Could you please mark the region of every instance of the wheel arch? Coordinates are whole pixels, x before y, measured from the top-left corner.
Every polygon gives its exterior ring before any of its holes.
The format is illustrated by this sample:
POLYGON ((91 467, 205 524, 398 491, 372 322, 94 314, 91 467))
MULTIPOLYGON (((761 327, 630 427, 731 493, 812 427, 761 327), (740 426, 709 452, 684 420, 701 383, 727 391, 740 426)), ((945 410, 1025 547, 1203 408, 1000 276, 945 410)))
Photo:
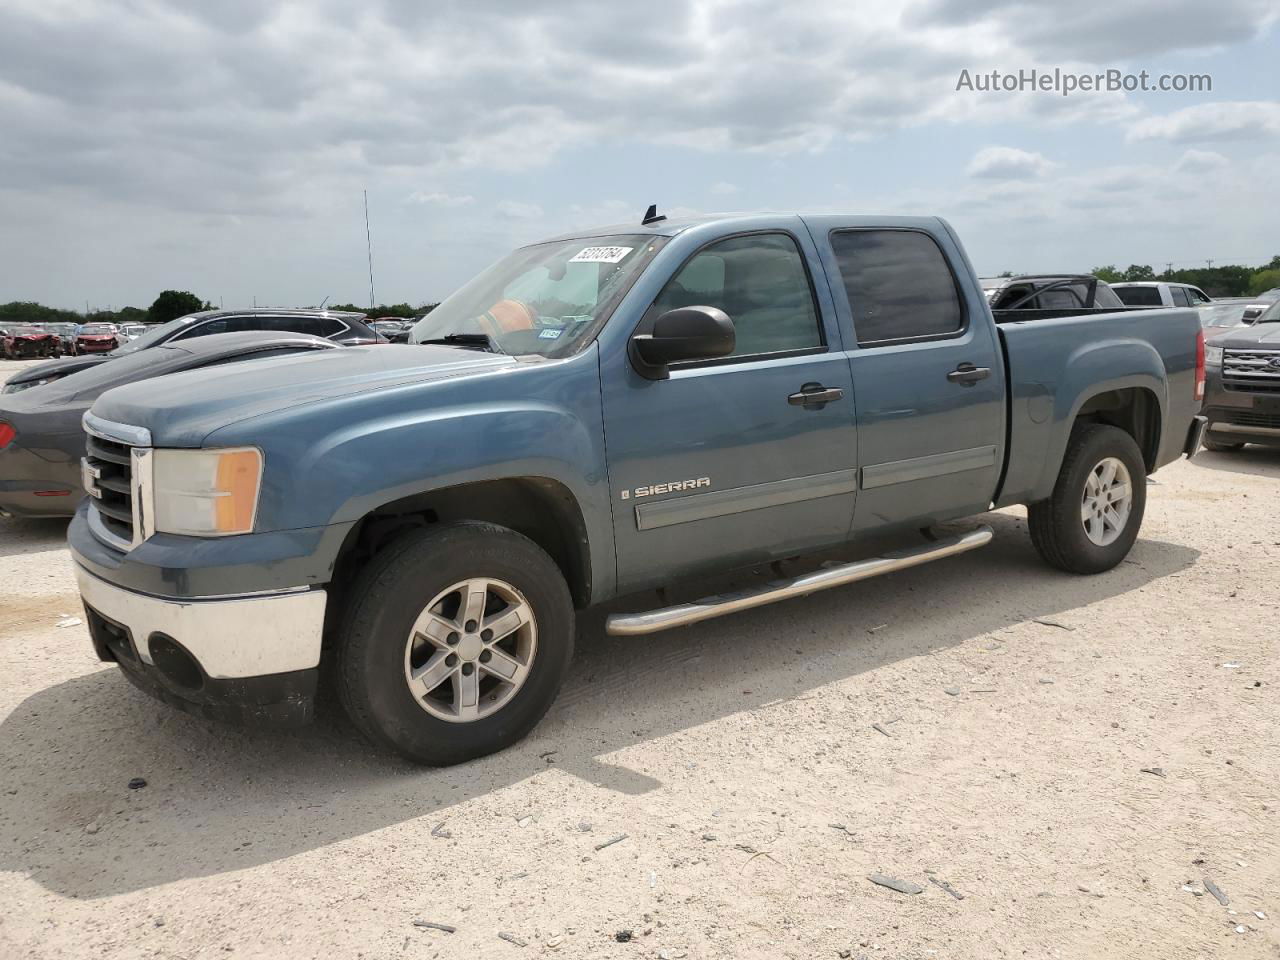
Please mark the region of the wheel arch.
POLYGON ((596 585, 593 581, 591 546, 584 514, 577 498, 569 488, 553 477, 522 476, 468 482, 427 490, 387 502, 365 513, 348 532, 335 563, 333 582, 338 591, 353 578, 360 565, 404 531, 457 520, 487 521, 516 531, 539 545, 552 559, 563 573, 576 607, 589 606, 596 585))

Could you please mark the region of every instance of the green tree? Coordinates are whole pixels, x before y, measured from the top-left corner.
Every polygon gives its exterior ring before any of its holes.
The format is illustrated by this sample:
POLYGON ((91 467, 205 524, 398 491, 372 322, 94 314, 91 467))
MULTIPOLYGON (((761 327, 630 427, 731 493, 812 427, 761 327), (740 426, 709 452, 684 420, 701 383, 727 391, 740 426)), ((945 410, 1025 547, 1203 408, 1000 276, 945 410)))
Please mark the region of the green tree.
POLYGON ((1254 273, 1248 285, 1248 295, 1256 295, 1273 288, 1280 287, 1280 267, 1260 270, 1254 273))
POLYGON ((1124 279, 1123 275, 1118 271, 1114 265, 1105 265, 1107 266, 1094 267, 1090 272, 1099 279, 1105 282, 1110 283, 1119 282, 1124 279))
POLYGON ((1154 281, 1156 277, 1154 270, 1150 265, 1142 265, 1132 264, 1125 270, 1123 278, 1126 281, 1154 281))
POLYGON ((166 290, 161 292, 147 311, 149 323, 161 323, 205 309, 206 305, 199 297, 187 291, 166 290))

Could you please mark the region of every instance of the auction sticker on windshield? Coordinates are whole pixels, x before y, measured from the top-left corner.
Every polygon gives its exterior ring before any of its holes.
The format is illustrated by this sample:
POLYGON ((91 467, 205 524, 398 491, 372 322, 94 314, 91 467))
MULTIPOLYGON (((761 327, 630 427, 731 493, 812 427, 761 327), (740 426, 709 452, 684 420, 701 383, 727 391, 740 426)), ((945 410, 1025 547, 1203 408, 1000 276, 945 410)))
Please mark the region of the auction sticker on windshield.
POLYGON ((585 248, 577 254, 571 258, 569 262, 587 262, 616 264, 626 257, 634 248, 625 246, 596 246, 585 248))

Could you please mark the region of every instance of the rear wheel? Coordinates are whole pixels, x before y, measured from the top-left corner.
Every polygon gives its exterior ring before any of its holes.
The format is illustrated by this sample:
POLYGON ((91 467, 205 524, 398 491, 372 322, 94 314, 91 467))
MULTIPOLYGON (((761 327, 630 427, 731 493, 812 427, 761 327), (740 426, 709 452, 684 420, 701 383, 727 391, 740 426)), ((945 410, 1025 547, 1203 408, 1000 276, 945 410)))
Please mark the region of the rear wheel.
POLYGON ((1213 439, 1206 435, 1202 440, 1202 444, 1206 450, 1217 452, 1232 452, 1240 450, 1244 447, 1244 442, 1224 442, 1213 439))
POLYGON ((380 552, 357 579, 347 609, 338 652, 338 687, 343 704, 358 728, 370 739, 421 763, 446 766, 500 750, 522 739, 544 715, 558 693, 572 657, 574 613, 567 585, 557 565, 535 543, 509 529, 486 523, 459 522, 408 533, 380 552))
POLYGON ((1029 526, 1034 547, 1045 561, 1065 571, 1082 574, 1099 573, 1113 568, 1127 555, 1138 535, 1145 509, 1146 486, 1144 461, 1136 443, 1128 433, 1110 425, 1081 425, 1074 430, 1052 495, 1046 500, 1029 506, 1029 526))

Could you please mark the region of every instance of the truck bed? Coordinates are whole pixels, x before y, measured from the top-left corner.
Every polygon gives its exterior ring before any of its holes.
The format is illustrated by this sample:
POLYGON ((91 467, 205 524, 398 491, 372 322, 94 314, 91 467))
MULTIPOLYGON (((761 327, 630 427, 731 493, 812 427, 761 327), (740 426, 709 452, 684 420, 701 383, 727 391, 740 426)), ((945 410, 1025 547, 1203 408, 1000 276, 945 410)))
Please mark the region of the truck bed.
MULTIPOLYGON (((1190 423, 1200 404, 1194 396, 1197 336, 1201 329, 1196 311, 1189 308, 1141 309, 1120 311, 1062 311, 1068 316, 1007 318, 997 327, 1005 357, 1009 417, 1007 431, 1005 475, 996 499, 997 506, 1037 501, 1050 496, 1074 421, 1086 398, 1104 391, 1148 390, 1163 425, 1190 423)), ((1151 471, 1179 457, 1185 442, 1184 429, 1165 429, 1158 450, 1145 451, 1151 471)), ((1019 314, 1041 314, 1055 311, 1008 311, 1019 314)))

